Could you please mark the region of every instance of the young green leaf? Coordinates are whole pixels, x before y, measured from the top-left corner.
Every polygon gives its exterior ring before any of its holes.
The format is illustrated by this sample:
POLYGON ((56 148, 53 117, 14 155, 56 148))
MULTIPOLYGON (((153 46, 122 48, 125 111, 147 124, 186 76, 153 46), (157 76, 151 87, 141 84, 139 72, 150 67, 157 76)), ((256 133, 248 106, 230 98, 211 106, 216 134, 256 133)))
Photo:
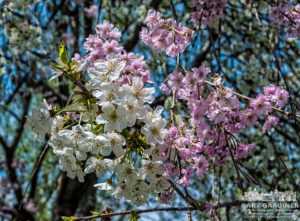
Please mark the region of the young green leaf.
POLYGON ((68 56, 67 54, 67 50, 64 44, 65 43, 61 43, 59 50, 59 58, 61 61, 63 63, 67 65, 69 62, 68 56))
POLYGON ((130 216, 128 220, 129 221, 138 221, 140 217, 135 211, 133 211, 130 216))

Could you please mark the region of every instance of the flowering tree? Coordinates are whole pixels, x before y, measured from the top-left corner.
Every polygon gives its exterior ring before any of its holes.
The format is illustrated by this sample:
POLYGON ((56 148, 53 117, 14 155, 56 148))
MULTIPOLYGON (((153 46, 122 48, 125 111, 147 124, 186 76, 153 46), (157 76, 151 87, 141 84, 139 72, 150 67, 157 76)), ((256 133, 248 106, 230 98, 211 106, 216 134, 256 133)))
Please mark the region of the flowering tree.
MULTIPOLYGON (((268 190, 274 189, 276 184, 279 189, 299 191, 299 151, 296 147, 299 143, 299 75, 299 65, 300 5, 292 1, 260 1, 194 0, 186 2, 176 1, 152 1, 143 5, 122 1, 101 1, 96 4, 91 1, 65 1, 55 2, 29 2, 25 9, 16 3, 2 2, 4 14, 3 21, 7 44, 3 43, 3 82, 11 82, 13 89, 12 96, 20 93, 19 99, 25 100, 22 113, 11 111, 10 106, 12 98, 3 91, 4 102, 2 106, 7 112, 6 124, 17 121, 16 132, 0 139, 5 155, 4 176, 8 179, 1 203, 1 211, 22 220, 33 220, 35 211, 39 211, 39 218, 53 219, 39 207, 46 205, 54 209, 54 217, 69 220, 89 220, 130 214, 130 220, 143 219, 143 213, 169 211, 166 219, 170 218, 173 212, 186 212, 188 220, 208 217, 218 220, 231 217, 237 220, 241 219, 241 196, 245 190, 260 186, 268 190), (25 126, 35 134, 34 138, 30 137, 30 131, 23 135, 24 143, 39 140, 43 142, 33 167, 20 170, 20 157, 15 160, 25 126), (50 183, 54 183, 60 167, 63 172, 60 186, 52 188, 57 190, 56 205, 49 198, 43 203, 35 196, 39 182, 39 173, 45 174, 50 183), (30 113, 29 100, 40 101, 36 94, 30 93, 30 89, 43 93, 44 101, 30 113), (97 200, 105 199, 122 204, 114 207, 97 206, 97 200), (100 195, 92 200, 89 207, 79 206, 81 199, 88 202, 87 196, 95 194, 96 189, 100 195), (57 167, 41 173, 43 161, 59 163, 57 167), (30 174, 24 185, 20 184, 19 170, 25 174, 27 170, 30 174), (31 74, 34 84, 28 79, 22 93, 18 84, 31 74), (283 156, 281 148, 289 144, 290 150, 283 156), (16 196, 16 203, 8 203, 10 195, 16 196), (274 172, 273 168, 276 162, 278 170, 274 172), (58 13, 61 20, 54 21, 58 13), (18 81, 14 82, 12 76, 17 76, 18 81), (17 73, 18 68, 22 68, 22 74, 17 73), (62 206, 69 203, 68 209, 62 206), (54 31, 58 24, 58 32, 54 31)), ((18 156, 31 157, 29 153, 20 152, 18 156)))

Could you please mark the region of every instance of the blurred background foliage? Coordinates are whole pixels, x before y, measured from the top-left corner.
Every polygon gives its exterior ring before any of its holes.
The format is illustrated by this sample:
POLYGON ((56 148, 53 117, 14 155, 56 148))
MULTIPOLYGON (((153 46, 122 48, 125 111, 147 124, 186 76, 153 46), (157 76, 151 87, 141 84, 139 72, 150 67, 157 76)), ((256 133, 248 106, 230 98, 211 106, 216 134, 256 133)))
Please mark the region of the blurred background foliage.
MULTIPOLYGON (((174 68, 176 61, 161 54, 154 53, 146 46, 139 41, 139 32, 144 25, 145 16, 150 8, 158 10, 166 17, 173 17, 169 0, 114 0, 22 0, 18 1, 0 0, 0 163, 0 217, 4 220, 10 220, 18 216, 25 220, 59 220, 61 216, 88 215, 93 211, 101 211, 108 207, 115 211, 136 208, 123 200, 118 200, 107 194, 96 190, 93 186, 98 180, 91 174, 84 184, 68 178, 58 169, 58 161, 49 150, 39 162, 39 157, 44 149, 46 141, 38 141, 26 127, 26 117, 45 98, 51 103, 60 106, 66 104, 70 91, 69 81, 62 79, 51 83, 47 80, 53 75, 50 65, 50 61, 57 58, 57 50, 61 42, 65 42, 70 56, 76 53, 85 54, 83 43, 86 37, 93 33, 97 22, 108 20, 123 32, 122 41, 125 49, 144 56, 151 71, 153 80, 157 89, 155 105, 164 105, 167 111, 170 106, 170 99, 159 90, 159 85, 174 68), (36 176, 32 176, 33 168, 37 168, 36 176)), ((196 29, 192 43, 180 57, 185 69, 203 64, 210 67, 215 72, 223 74, 226 85, 238 92, 254 98, 262 87, 270 83, 281 85, 290 92, 290 101, 285 110, 293 113, 299 112, 300 68, 300 41, 296 39, 286 39, 285 33, 270 26, 268 16, 269 5, 263 0, 231 0, 226 6, 223 17, 208 27, 202 26, 200 30, 191 21, 190 14, 193 10, 190 1, 173 0, 179 22, 196 29)), ((265 191, 271 191, 275 189, 299 192, 300 174, 300 132, 299 121, 291 117, 282 116, 279 125, 270 132, 263 134, 260 126, 244 132, 238 136, 245 143, 255 143, 255 148, 247 159, 240 162, 247 172, 259 181, 260 186, 246 185, 247 191, 255 188, 265 191)), ((230 162, 224 168, 215 168, 207 179, 194 182, 191 189, 195 197, 204 202, 216 203, 240 200, 242 195, 235 182, 235 172, 230 162)), ((223 208, 218 211, 223 220, 241 220, 242 214, 240 204, 223 208)), ((186 214, 182 213, 143 214, 141 220, 185 220, 186 214)), ((209 220, 210 214, 199 212, 192 212, 195 220, 209 220)), ((175 206, 186 205, 184 201, 179 199, 171 203, 175 206)), ((158 206, 153 198, 149 202, 149 206, 158 206)), ((125 220, 129 217, 121 216, 114 220, 125 220)), ((177 112, 185 107, 177 106, 177 112)))

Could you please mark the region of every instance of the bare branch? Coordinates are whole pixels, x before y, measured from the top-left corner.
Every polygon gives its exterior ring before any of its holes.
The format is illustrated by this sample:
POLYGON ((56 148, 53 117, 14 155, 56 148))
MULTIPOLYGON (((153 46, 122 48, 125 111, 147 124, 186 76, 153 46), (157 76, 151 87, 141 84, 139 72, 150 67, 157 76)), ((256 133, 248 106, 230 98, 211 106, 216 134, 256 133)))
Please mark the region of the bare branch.
MULTIPOLYGON (((89 220, 97 218, 102 218, 115 216, 133 214, 131 213, 139 214, 155 212, 161 212, 165 211, 172 212, 180 212, 184 211, 185 212, 189 210, 192 211, 205 211, 205 208, 185 207, 167 207, 163 208, 153 208, 137 210, 128 210, 117 212, 98 214, 100 215, 96 215, 81 217, 72 217, 73 220, 89 220)), ((218 204, 212 207, 212 209, 225 208, 223 207, 230 208, 236 206, 240 206, 245 203, 250 203, 250 201, 244 201, 236 200, 238 201, 227 202, 218 204)), ((254 201, 257 202, 259 201, 254 201)))

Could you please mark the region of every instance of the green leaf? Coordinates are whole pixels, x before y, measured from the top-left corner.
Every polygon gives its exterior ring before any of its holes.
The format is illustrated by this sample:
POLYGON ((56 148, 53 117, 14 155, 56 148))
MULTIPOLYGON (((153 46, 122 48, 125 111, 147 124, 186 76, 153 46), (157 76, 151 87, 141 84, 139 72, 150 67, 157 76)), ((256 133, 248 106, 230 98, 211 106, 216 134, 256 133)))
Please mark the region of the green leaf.
POLYGON ((59 50, 59 58, 61 61, 63 63, 67 65, 69 62, 68 56, 67 54, 67 50, 64 44, 65 43, 61 43, 59 50))
POLYGON ((129 221, 138 221, 140 217, 135 211, 133 211, 130 216, 128 220, 129 221))
POLYGON ((74 216, 66 217, 68 216, 63 216, 60 218, 64 221, 74 221, 75 219, 75 217, 74 216))
POLYGON ((95 211, 91 211, 91 214, 94 216, 100 216, 101 214, 101 212, 95 211))
POLYGON ((62 65, 53 60, 50 62, 50 63, 53 68, 57 70, 64 71, 65 71, 65 67, 62 65))

